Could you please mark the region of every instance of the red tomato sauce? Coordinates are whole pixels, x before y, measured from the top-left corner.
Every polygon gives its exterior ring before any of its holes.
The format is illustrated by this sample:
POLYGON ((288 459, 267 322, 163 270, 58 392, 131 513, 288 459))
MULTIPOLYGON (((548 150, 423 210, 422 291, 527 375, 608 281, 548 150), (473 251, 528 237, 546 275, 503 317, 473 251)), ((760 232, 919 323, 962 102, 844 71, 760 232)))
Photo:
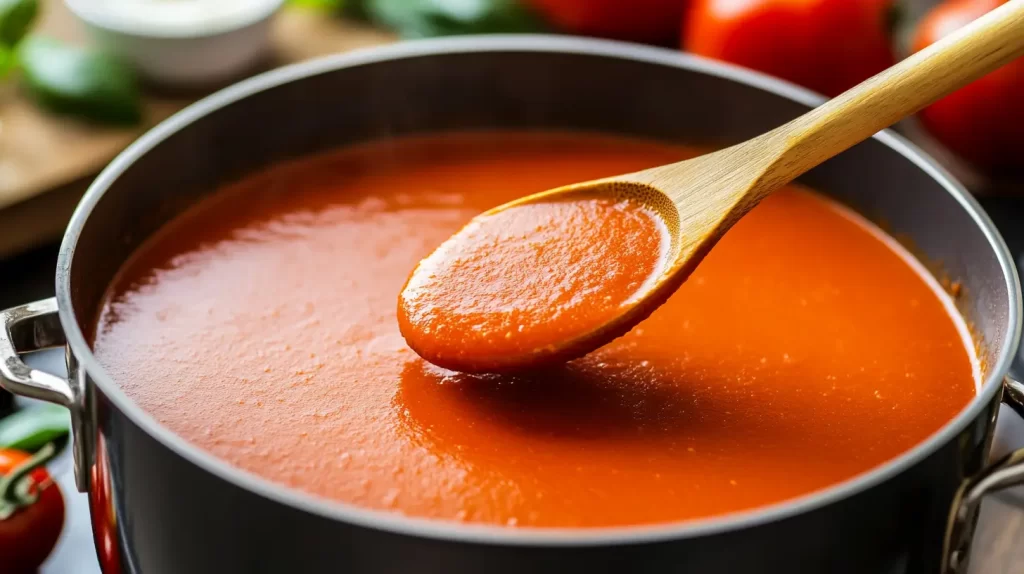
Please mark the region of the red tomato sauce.
POLYGON ((976 368, 959 319, 951 316, 942 293, 914 268, 899 248, 843 208, 811 192, 793 188, 775 193, 732 228, 673 297, 630 333, 580 360, 531 376, 464 375, 433 366, 409 349, 399 331, 395 303, 412 267, 476 215, 519 195, 675 161, 688 154, 676 147, 593 135, 505 133, 425 137, 372 144, 269 169, 227 188, 174 221, 140 249, 113 284, 95 330, 94 349, 102 365, 141 407, 180 436, 239 468, 301 491, 360 506, 433 519, 525 527, 591 527, 646 524, 706 517, 772 504, 838 483, 894 458, 941 428, 975 396, 976 368))
POLYGON ((501 370, 509 357, 522 357, 593 332, 612 319, 658 275, 669 245, 668 230, 658 215, 637 202, 597 197, 584 197, 567 200, 523 204, 478 216, 417 266, 399 297, 398 319, 401 332, 412 349, 432 363, 455 370, 471 372, 501 370))

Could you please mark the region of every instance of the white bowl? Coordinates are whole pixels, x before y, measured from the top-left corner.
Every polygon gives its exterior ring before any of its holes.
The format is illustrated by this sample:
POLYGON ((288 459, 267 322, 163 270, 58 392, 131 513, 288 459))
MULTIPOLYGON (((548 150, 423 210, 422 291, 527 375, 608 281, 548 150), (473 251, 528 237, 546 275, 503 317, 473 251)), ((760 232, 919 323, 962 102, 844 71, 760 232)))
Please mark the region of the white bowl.
POLYGON ((185 2, 159 2, 155 0, 64 0, 69 9, 84 25, 101 48, 134 67, 142 76, 162 84, 185 86, 213 85, 231 79, 254 65, 270 51, 270 22, 285 0, 192 0, 185 2))

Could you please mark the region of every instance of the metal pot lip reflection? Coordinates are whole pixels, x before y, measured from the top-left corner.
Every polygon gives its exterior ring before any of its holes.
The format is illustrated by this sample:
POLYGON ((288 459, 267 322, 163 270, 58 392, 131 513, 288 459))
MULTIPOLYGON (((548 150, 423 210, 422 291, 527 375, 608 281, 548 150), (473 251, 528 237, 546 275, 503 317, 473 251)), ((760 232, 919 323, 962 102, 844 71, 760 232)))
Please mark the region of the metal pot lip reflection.
POLYGON ((152 129, 118 156, 93 182, 73 215, 60 249, 56 277, 56 297, 69 348, 90 379, 131 421, 181 457, 224 480, 286 506, 330 519, 368 528, 424 538, 499 545, 563 547, 647 543, 704 536, 756 526, 818 509, 866 490, 905 471, 960 433, 994 398, 1016 352, 1020 336, 1021 298, 1019 280, 1008 249, 982 208, 942 167, 901 137, 885 130, 873 138, 919 168, 956 200, 982 232, 997 259, 1004 279, 1009 304, 1004 344, 984 377, 979 393, 955 418, 920 444, 878 467, 825 489, 765 507, 717 517, 645 526, 584 529, 558 528, 519 529, 482 525, 469 525, 410 517, 365 509, 287 488, 232 466, 182 439, 137 406, 98 363, 72 308, 70 273, 78 241, 90 214, 108 188, 139 158, 153 151, 169 136, 215 111, 273 87, 341 69, 411 58, 476 53, 572 54, 622 60, 709 75, 769 92, 807 106, 815 106, 822 98, 806 90, 756 72, 673 51, 612 41, 529 35, 510 36, 500 35, 414 41, 331 56, 274 70, 233 85, 190 106, 152 129))

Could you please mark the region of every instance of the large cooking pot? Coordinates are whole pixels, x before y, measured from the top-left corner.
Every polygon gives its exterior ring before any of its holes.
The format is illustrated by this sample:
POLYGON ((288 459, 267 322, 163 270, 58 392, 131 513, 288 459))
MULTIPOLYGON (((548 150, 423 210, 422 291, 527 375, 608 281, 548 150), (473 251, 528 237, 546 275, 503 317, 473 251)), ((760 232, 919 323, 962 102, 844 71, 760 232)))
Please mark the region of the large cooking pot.
POLYGON ((1020 396, 1020 385, 1004 380, 1018 343, 1021 315, 1018 279, 1006 247, 980 207, 940 168, 893 133, 882 133, 807 174, 803 181, 878 220, 964 286, 960 307, 978 337, 986 370, 982 390, 963 412, 923 443, 879 468, 827 489, 780 504, 716 518, 652 526, 582 530, 510 529, 437 522, 366 510, 294 491, 236 469, 182 440, 134 404, 95 359, 87 342, 102 296, 116 271, 137 246, 165 223, 224 184, 271 163, 371 139, 438 130, 534 127, 601 131, 707 145, 734 143, 784 123, 820 101, 808 92, 758 74, 669 51, 608 42, 542 37, 483 37, 412 43, 343 55, 281 69, 235 85, 192 106, 155 128, 113 161, 89 189, 66 232, 56 273, 56 298, 7 310, 0 340, 0 383, 11 391, 68 406, 73 414, 77 482, 90 496, 98 552, 106 572, 182 573, 267 572, 551 572, 834 573, 961 572, 979 501, 988 492, 1024 479, 1024 454, 985 467, 1000 397, 1020 396), (27 368, 17 354, 66 344, 68 379, 27 368))

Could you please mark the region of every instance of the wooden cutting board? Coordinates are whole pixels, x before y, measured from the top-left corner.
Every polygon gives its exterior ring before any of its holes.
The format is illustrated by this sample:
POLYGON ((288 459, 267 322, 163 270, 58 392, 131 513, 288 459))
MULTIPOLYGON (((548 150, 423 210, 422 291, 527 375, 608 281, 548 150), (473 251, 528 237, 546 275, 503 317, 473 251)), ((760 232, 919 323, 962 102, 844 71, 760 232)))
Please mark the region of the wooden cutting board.
MULTIPOLYGON (((15 85, 0 86, 0 258, 58 237, 79 198, 93 176, 120 151, 147 129, 204 94, 171 97, 151 94, 146 97, 144 124, 134 128, 108 128, 43 112, 19 93, 15 85)), ((391 42, 396 38, 386 32, 309 10, 289 8, 279 14, 274 27, 274 65, 283 65, 323 55, 391 42)), ((43 0, 44 13, 38 32, 81 44, 89 42, 85 32, 60 0, 43 0)))

